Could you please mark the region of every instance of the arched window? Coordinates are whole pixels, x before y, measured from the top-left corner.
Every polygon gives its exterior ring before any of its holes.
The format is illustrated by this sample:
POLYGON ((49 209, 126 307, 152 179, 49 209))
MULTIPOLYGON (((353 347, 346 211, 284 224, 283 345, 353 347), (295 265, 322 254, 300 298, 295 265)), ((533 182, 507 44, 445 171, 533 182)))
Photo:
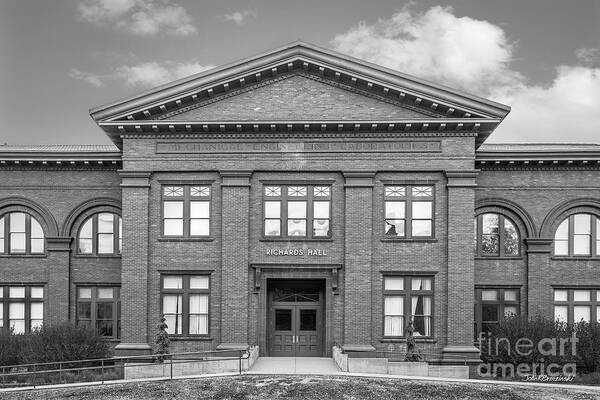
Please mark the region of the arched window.
POLYGON ((117 255, 121 254, 122 240, 122 221, 120 216, 116 214, 107 212, 102 212, 94 214, 84 221, 79 230, 78 237, 78 254, 97 255, 117 255))
POLYGON ((554 255, 561 256, 600 256, 600 235, 597 234, 600 229, 600 219, 594 215, 581 213, 571 215, 564 219, 558 227, 555 233, 554 242, 554 255))
POLYGON ((477 249, 477 256, 486 257, 514 257, 520 255, 520 240, 518 230, 514 222, 507 217, 503 215, 495 213, 485 213, 477 216, 475 222, 477 249))
POLYGON ((45 250, 44 232, 40 224, 35 217, 23 212, 10 212, 0 217, 0 254, 43 254, 45 250))

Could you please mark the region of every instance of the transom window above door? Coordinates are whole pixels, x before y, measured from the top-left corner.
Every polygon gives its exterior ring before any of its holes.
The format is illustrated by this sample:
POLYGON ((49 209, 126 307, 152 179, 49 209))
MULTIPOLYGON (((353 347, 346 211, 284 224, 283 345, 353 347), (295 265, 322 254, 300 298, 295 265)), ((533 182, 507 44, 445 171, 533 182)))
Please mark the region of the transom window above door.
POLYGON ((289 185, 265 185, 263 192, 263 231, 264 237, 295 238, 317 239, 331 237, 331 185, 289 185))

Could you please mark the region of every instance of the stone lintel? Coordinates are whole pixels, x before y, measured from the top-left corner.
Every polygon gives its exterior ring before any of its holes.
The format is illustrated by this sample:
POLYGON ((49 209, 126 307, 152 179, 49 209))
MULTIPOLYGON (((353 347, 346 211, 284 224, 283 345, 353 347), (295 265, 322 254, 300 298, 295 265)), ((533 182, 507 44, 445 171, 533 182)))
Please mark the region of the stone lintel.
POLYGON ((445 173, 448 182, 446 186, 449 187, 477 187, 476 180, 479 173, 479 170, 446 170, 445 173))
POLYGON ((373 180, 376 173, 373 171, 342 171, 345 179, 345 187, 354 187, 358 188, 363 187, 368 187, 372 188, 374 185, 373 180))
POLYGON ((143 187, 150 188, 149 180, 152 174, 150 171, 135 171, 119 170, 118 172, 121 178, 121 187, 143 187))
POLYGON ((221 186, 236 187, 250 187, 250 178, 253 171, 247 170, 221 170, 219 172, 222 179, 221 186))

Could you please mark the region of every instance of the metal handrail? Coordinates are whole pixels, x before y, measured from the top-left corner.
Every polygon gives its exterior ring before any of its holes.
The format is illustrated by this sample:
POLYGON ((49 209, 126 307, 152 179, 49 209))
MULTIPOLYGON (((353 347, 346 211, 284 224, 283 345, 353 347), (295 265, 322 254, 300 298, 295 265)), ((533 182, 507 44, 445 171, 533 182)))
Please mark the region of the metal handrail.
MULTIPOLYGON (((212 351, 187 352, 166 354, 158 354, 135 356, 123 356, 107 358, 66 361, 32 364, 22 364, 6 366, 0 366, 2 383, 6 385, 6 377, 32 376, 32 382, 23 382, 34 387, 39 386, 36 376, 40 374, 58 374, 58 381, 62 382, 64 373, 71 372, 98 370, 102 371, 97 382, 105 383, 105 369, 122 369, 124 372, 126 368, 139 366, 139 364, 133 365, 126 365, 126 361, 157 359, 170 362, 160 364, 167 364, 170 368, 169 378, 173 380, 173 364, 180 364, 196 362, 211 362, 216 361, 239 360, 238 367, 239 374, 242 374, 242 360, 249 357, 247 350, 216 350, 212 351), (63 364, 78 363, 86 363, 99 363, 99 365, 84 367, 79 367, 63 368, 63 364), (48 366, 48 365, 58 364, 58 369, 38 369, 37 366, 48 366), (199 356, 200 354, 203 358, 183 359, 174 359, 174 357, 187 356, 199 356), (218 354, 234 353, 236 356, 218 356, 218 354), (24 368, 31 369, 27 371, 17 371, 24 368), (208 359, 207 355, 217 355, 208 359), (105 365, 107 361, 113 365, 105 365), (13 373, 11 369, 18 369, 13 373)), ((47 384, 52 384, 49 382, 43 382, 47 384)))
POLYGON ((41 363, 20 364, 8 365, 0 365, 0 369, 11 368, 18 368, 40 366, 58 364, 70 364, 107 361, 114 361, 134 359, 140 359, 157 358, 169 356, 190 355, 211 354, 218 353, 236 352, 240 350, 213 350, 211 351, 185 352, 178 353, 160 354, 129 356, 118 356, 94 359, 74 360, 68 360, 51 362, 41 363))

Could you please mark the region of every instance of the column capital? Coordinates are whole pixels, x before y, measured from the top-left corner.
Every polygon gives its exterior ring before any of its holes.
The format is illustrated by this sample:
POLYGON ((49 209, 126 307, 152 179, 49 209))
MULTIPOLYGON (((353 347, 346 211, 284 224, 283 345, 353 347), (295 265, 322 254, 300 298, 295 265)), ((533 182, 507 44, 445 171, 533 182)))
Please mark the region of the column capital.
POLYGON ((144 187, 149 188, 150 186, 149 180, 153 172, 147 171, 121 170, 118 171, 121 178, 121 187, 144 187))
POLYGON ((480 170, 446 170, 444 172, 448 181, 446 187, 477 187, 476 180, 480 170))
POLYGON ((219 173, 221 177, 221 186, 234 187, 250 187, 250 178, 253 172, 254 171, 248 170, 220 170, 219 173))
POLYGON ((341 171, 345 179, 345 187, 371 187, 375 186, 373 182, 376 172, 372 171, 341 171))
POLYGON ((553 239, 547 238, 525 238, 525 242, 527 246, 527 253, 551 253, 552 249, 553 239))
POLYGON ((47 250, 50 252, 70 252, 70 245, 73 237, 67 236, 46 236, 47 250))

